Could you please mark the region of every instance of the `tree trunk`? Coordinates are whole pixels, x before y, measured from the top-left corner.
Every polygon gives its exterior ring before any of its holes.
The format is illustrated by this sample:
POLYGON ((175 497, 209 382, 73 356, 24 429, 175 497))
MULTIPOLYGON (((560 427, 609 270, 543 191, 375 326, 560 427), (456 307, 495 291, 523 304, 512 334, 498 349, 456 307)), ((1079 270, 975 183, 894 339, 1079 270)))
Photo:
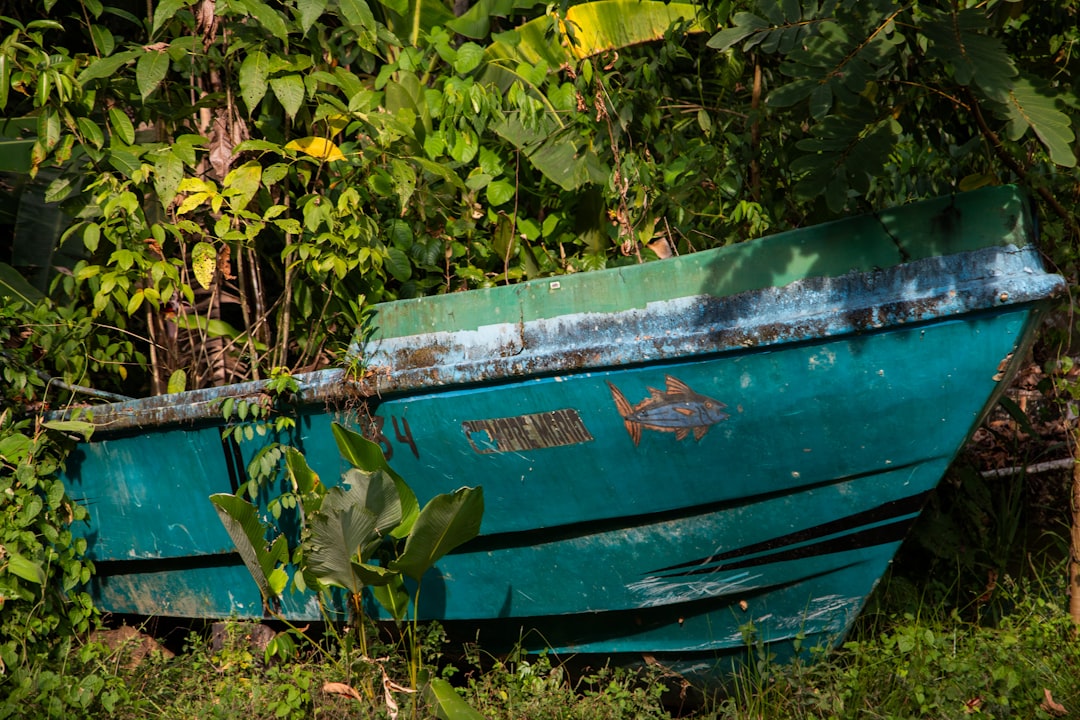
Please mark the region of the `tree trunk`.
MULTIPOLYGON (((1073 467, 1071 499, 1071 531, 1069 577, 1070 596, 1069 601, 1069 610, 1071 618, 1076 625, 1080 625, 1080 463, 1075 463, 1073 467)), ((1075 458, 1079 438, 1073 434, 1073 454, 1075 458)), ((1080 429, 1076 429, 1074 433, 1080 433, 1080 429)))

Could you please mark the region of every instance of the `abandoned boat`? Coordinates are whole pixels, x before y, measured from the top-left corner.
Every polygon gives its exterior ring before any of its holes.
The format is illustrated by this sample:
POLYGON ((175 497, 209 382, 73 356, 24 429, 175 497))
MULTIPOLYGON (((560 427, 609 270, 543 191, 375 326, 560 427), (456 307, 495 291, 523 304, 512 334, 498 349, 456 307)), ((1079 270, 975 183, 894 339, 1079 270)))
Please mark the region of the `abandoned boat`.
MULTIPOLYGON (((904 206, 663 261, 380 305, 352 360, 364 373, 333 369, 297 376, 296 429, 281 440, 301 449, 325 482, 346 470, 330 425, 341 421, 375 440, 421 500, 466 485, 484 488, 486 507, 480 536, 443 559, 426 576, 418 616, 469 630, 487 648, 511 643, 628 658, 648 655, 665 664, 706 672, 728 654, 745 652, 745 627, 778 650, 801 636, 803 645, 838 642, 850 626, 951 460, 1018 368, 1050 299, 1064 288, 1063 279, 1043 270, 1028 202, 1015 188, 999 187, 904 206)), ((236 490, 266 438, 223 440, 222 400, 258 397, 264 385, 249 383, 100 406, 94 410, 95 433, 67 462, 69 494, 87 505, 91 519, 80 529, 98 570, 90 588, 100 608, 115 613, 202 618, 263 617, 261 595, 207 497, 236 490)), ((323 618, 314 594, 286 594, 282 614, 298 622, 323 618)))

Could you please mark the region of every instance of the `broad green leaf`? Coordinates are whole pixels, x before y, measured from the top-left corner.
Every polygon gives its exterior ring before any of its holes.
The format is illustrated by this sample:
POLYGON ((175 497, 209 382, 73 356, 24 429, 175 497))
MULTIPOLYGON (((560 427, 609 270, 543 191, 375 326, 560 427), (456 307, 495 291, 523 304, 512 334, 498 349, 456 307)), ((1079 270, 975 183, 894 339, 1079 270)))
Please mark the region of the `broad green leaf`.
POLYGON ((118 107, 109 108, 109 124, 113 134, 125 144, 130 145, 134 143, 135 139, 135 135, 134 126, 128 116, 118 107))
POLYGON ((97 148, 101 148, 104 144, 105 140, 104 134, 99 125, 88 117, 82 116, 77 119, 77 126, 84 139, 89 142, 97 148))
POLYGON ((182 369, 176 369, 170 376, 167 387, 167 392, 170 394, 180 393, 186 391, 187 377, 186 372, 182 369))
POLYGON ((131 179, 141 170, 141 164, 139 158, 135 153, 125 150, 117 148, 113 148, 109 153, 108 161, 111 166, 125 176, 126 178, 131 179))
POLYGON ((90 32, 92 40, 98 54, 102 57, 112 55, 115 45, 115 41, 114 37, 108 28, 103 25, 94 23, 90 27, 90 32))
POLYGON ((501 179, 488 184, 486 188, 486 197, 489 203, 493 206, 499 206, 511 200, 515 195, 515 188, 510 182, 501 179))
POLYGON ((362 37, 365 33, 373 35, 376 31, 376 22, 369 5, 363 0, 340 0, 339 5, 340 13, 355 32, 362 37))
POLYGON ((298 74, 291 74, 270 79, 270 85, 276 97, 285 110, 287 116, 291 119, 295 118, 301 107, 305 98, 305 86, 302 76, 298 74))
POLYGON ((383 471, 367 473, 352 469, 344 476, 349 488, 335 487, 327 491, 319 511, 308 517, 309 538, 306 545, 305 560, 309 571, 323 583, 343 587, 356 595, 363 586, 363 582, 353 570, 354 559, 364 560, 363 553, 400 522, 401 508, 393 478, 383 471))
POLYGON ((4 552, 0 556, 7 565, 7 570, 16 576, 39 585, 45 582, 45 574, 41 565, 28 559, 11 546, 0 546, 4 552))
POLYGON ((24 279, 20 273, 8 264, 0 262, 0 298, 20 298, 29 305, 35 305, 45 296, 24 279))
POLYGON ((352 571, 355 577, 364 585, 370 587, 375 587, 386 586, 390 584, 396 579, 400 579, 400 573, 378 565, 374 565, 366 563, 359 563, 354 561, 352 564, 352 571))
POLYGON ((306 137, 289 142, 285 147, 286 149, 297 150, 313 157, 330 161, 344 160, 345 158, 339 147, 332 142, 323 138, 317 137, 306 137))
POLYGON ((326 11, 328 4, 328 0, 298 0, 297 7, 300 13, 300 20, 302 32, 306 34, 310 29, 318 18, 326 11))
POLYGON ((441 494, 432 499, 421 511, 412 530, 409 534, 402 555, 390 563, 390 569, 398 570, 417 581, 443 556, 462 544, 476 537, 479 533, 484 507, 482 487, 472 488, 461 488, 450 494, 441 494))
POLYGON ((222 190, 223 194, 235 196, 237 200, 234 205, 240 208, 245 208, 257 193, 260 187, 262 172, 262 166, 257 161, 250 161, 230 171, 222 181, 222 190))
POLYGON ((410 597, 399 572, 389 583, 372 587, 372 592, 376 600, 390 614, 397 624, 406 618, 410 597))
POLYGON ((153 21, 151 32, 151 37, 155 35, 160 28, 169 20, 173 17, 178 10, 190 4, 190 0, 161 0, 157 4, 154 10, 153 21))
POLYGON ((770 92, 766 100, 767 104, 773 107, 789 107, 800 102, 810 96, 820 85, 815 79, 799 79, 781 86, 770 92))
POLYGON ((381 470, 388 473, 393 478, 397 488, 402 508, 402 522, 392 533, 393 537, 404 538, 411 530, 419 512, 419 504, 415 494, 405 481, 389 466, 379 445, 334 421, 332 431, 340 453, 345 460, 355 467, 367 472, 381 470))
POLYGON ((271 554, 265 549, 267 528, 258 518, 258 511, 251 503, 233 494, 211 494, 210 499, 237 550, 257 585, 265 601, 275 596, 269 583, 268 573, 264 572, 264 561, 271 554))
POLYGON ((183 161, 170 150, 158 154, 154 159, 154 187, 161 203, 167 209, 177 194, 178 187, 184 175, 183 161))
POLYGON ((216 271, 217 251, 212 244, 204 242, 197 242, 192 251, 192 266, 194 275, 202 288, 207 289, 211 286, 216 271))
POLYGON ((249 117, 253 113, 265 94, 268 82, 269 58, 263 50, 253 50, 245 59, 241 65, 239 72, 239 80, 241 95, 248 110, 249 117))
POLYGON ((164 79, 170 66, 170 56, 165 52, 160 52, 156 50, 146 50, 137 62, 136 71, 136 80, 141 96, 144 101, 153 93, 164 79))
POLYGON ((534 64, 542 59, 552 67, 559 67, 564 64, 575 64, 577 60, 651 41, 662 39, 667 31, 676 23, 687 22, 687 33, 701 32, 703 28, 696 21, 698 9, 694 4, 677 2, 667 3, 652 0, 598 0, 570 6, 554 40, 550 37, 552 19, 549 14, 529 21, 516 28, 517 36, 520 40, 515 46, 499 41, 491 43, 485 50, 486 61, 514 60, 534 64), (573 33, 572 39, 567 36, 568 31, 573 33))
POLYGON ((430 705, 438 720, 486 720, 484 716, 464 700, 449 682, 441 678, 429 678, 423 685, 423 698, 430 705))
POLYGON ((114 76, 120 68, 127 63, 143 56, 146 51, 138 50, 131 50, 91 61, 87 67, 78 77, 78 82, 83 85, 95 79, 106 78, 114 76))
POLYGON ((283 42, 287 42, 288 29, 281 16, 271 7, 260 0, 239 0, 249 13, 258 21, 259 25, 273 36, 283 42))
POLYGON ((90 422, 79 420, 57 420, 43 422, 44 427, 61 432, 78 434, 82 436, 84 440, 88 440, 95 429, 95 425, 90 422))
POLYGON ((389 247, 387 251, 385 262, 386 267, 394 278, 402 282, 408 280, 412 274, 412 267, 407 255, 401 250, 395 247, 389 247))

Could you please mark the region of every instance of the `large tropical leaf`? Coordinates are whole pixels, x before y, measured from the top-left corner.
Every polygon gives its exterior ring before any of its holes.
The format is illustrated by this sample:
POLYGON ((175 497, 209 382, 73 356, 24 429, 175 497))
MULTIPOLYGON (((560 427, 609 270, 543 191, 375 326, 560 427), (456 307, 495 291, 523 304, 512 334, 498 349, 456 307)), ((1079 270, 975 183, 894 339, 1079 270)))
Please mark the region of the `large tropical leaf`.
POLYGON ((268 551, 265 540, 268 528, 259 520, 257 509, 249 502, 232 494, 215 494, 210 496, 210 500, 214 505, 222 522, 242 559, 259 588, 264 600, 268 600, 280 594, 280 587, 275 593, 271 583, 271 577, 276 569, 277 562, 287 560, 282 555, 287 553, 283 536, 278 538, 268 551))
POLYGON ((397 570, 417 581, 443 556, 479 534, 484 507, 482 487, 472 488, 461 488, 450 494, 442 494, 432 499, 421 512, 412 531, 409 535, 402 555, 389 564, 390 569, 397 570))
POLYGON ((345 588, 354 594, 359 592, 365 583, 353 567, 355 560, 365 561, 378 543, 401 519, 401 506, 394 480, 382 470, 366 473, 351 469, 344 477, 349 489, 338 486, 330 489, 324 497, 320 511, 312 514, 308 521, 310 536, 305 557, 310 571, 323 583, 345 588))
POLYGON ((43 298, 43 294, 27 282, 18 271, 5 263, 0 263, 0 298, 12 297, 21 299, 29 305, 34 305, 43 298))
POLYGON ((340 453, 351 465, 366 472, 373 472, 380 470, 388 474, 393 479, 398 491, 402 514, 400 523, 391 533, 392 537, 405 538, 411 530, 419 512, 419 504, 415 494, 402 477, 389 466, 379 445, 335 422, 332 426, 332 431, 340 453))
POLYGON ((438 720, 486 720, 484 716, 464 700, 449 682, 441 678, 430 678, 425 674, 422 679, 424 700, 429 704, 438 720))
POLYGON ((512 66, 518 62, 533 64, 543 59, 553 68, 606 52, 661 39, 677 22, 687 23, 687 32, 702 32, 702 27, 696 21, 698 7, 689 3, 666 3, 649 0, 598 0, 571 6, 566 12, 565 18, 559 19, 548 15, 528 21, 514 29, 512 39, 494 41, 485 49, 487 62, 512 66))

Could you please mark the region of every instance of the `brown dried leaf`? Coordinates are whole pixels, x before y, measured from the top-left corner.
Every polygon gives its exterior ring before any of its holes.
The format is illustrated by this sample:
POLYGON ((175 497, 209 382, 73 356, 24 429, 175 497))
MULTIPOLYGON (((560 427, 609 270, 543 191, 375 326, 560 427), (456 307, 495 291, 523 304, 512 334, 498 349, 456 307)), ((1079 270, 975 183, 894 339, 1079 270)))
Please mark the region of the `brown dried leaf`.
POLYGON ((352 687, 344 683, 332 682, 326 682, 322 688, 323 692, 349 697, 359 701, 363 701, 358 691, 352 687))
POLYGON ((1068 714, 1067 709, 1062 705, 1054 700, 1050 690, 1044 688, 1044 700, 1040 706, 1043 710, 1052 715, 1060 717, 1068 714))

